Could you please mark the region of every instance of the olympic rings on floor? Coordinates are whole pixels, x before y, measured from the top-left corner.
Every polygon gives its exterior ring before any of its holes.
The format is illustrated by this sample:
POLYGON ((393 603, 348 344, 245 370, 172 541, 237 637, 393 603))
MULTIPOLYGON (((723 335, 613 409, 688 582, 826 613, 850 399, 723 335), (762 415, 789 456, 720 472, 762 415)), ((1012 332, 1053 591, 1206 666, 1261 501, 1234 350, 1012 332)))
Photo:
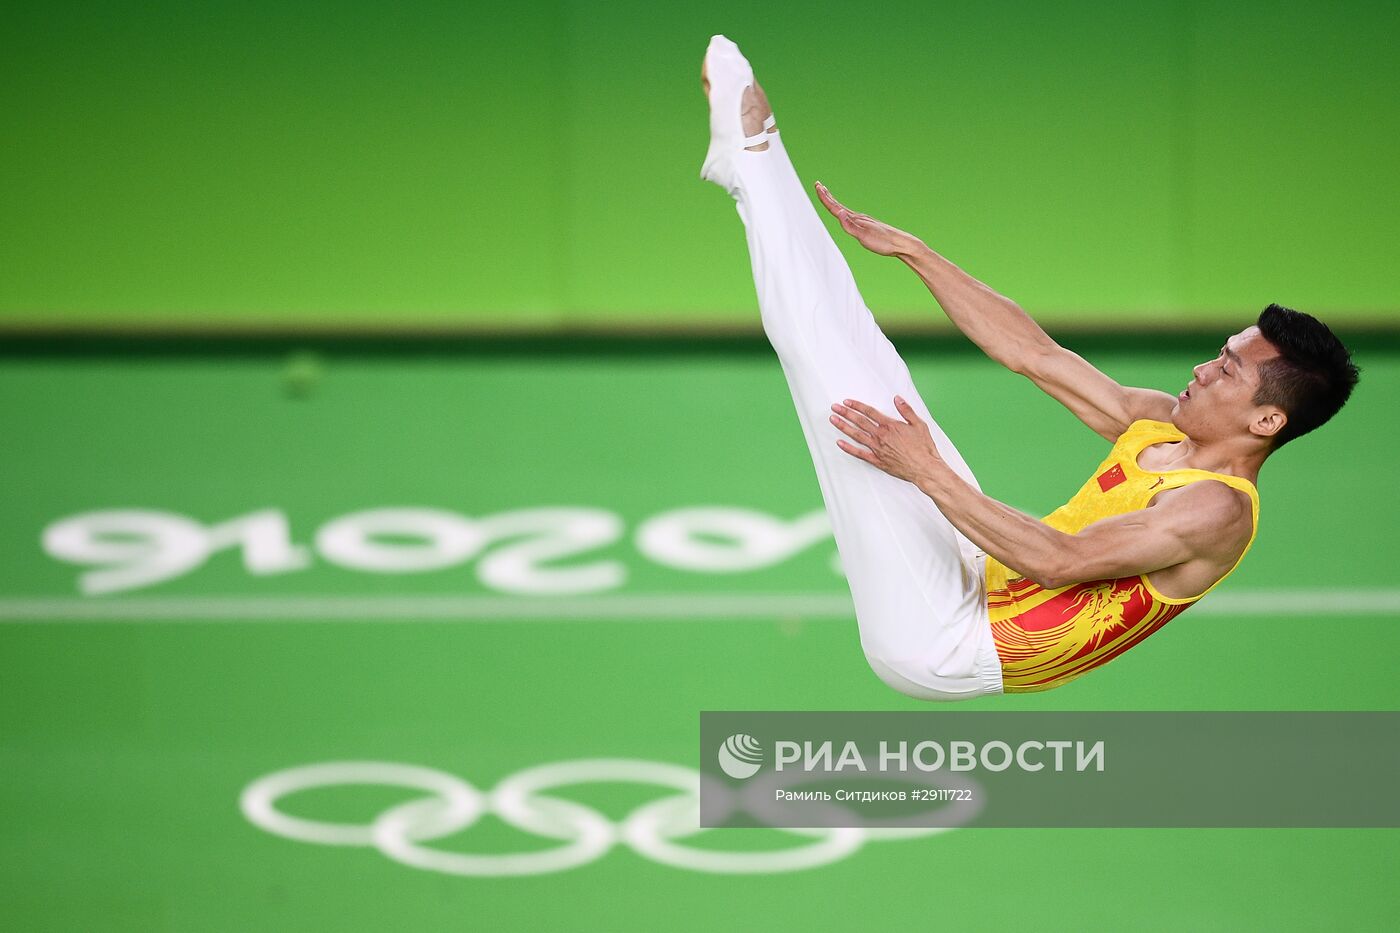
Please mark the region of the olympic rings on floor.
MULTIPOLYGON (((850 856, 867 841, 933 834, 945 829, 802 828, 781 830, 811 840, 803 845, 777 849, 730 851, 692 847, 680 841, 704 831, 698 824, 700 781, 708 779, 692 768, 638 759, 599 758, 554 762, 515 772, 487 793, 455 775, 429 768, 388 762, 359 761, 329 762, 295 767, 261 777, 244 788, 239 804, 246 819, 269 833, 304 842, 326 845, 373 847, 392 860, 427 871, 474 877, 538 875, 574 869, 603 857, 619 843, 654 862, 692 871, 728 874, 791 872, 819 867, 850 856), (334 823, 290 816, 277 807, 282 798, 299 791, 350 785, 400 787, 424 792, 424 796, 390 807, 363 824, 334 823), (488 813, 517 829, 562 843, 544 850, 510 853, 467 853, 437 849, 427 844, 466 830, 488 813), (678 792, 641 804, 616 823, 590 806, 546 794, 553 789, 596 783, 643 784, 678 792)), ((746 804, 717 781, 705 791, 717 795, 726 807, 746 804)))

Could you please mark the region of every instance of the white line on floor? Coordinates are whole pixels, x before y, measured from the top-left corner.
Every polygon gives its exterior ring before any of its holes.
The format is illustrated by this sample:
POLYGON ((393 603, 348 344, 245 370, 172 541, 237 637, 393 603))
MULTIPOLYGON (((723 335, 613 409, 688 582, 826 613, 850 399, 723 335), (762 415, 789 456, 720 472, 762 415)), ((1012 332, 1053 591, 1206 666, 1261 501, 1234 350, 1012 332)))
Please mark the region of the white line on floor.
MULTIPOLYGON (((696 620, 774 618, 852 618, 853 611, 849 595, 816 593, 718 594, 668 594, 524 597, 483 595, 245 596, 57 597, 0 597, 0 622, 114 621, 121 622, 209 620, 248 621, 379 621, 408 620, 484 621, 501 620, 696 620)), ((1190 609, 1193 616, 1400 615, 1400 589, 1334 590, 1281 590, 1224 592, 1211 595, 1190 609)))

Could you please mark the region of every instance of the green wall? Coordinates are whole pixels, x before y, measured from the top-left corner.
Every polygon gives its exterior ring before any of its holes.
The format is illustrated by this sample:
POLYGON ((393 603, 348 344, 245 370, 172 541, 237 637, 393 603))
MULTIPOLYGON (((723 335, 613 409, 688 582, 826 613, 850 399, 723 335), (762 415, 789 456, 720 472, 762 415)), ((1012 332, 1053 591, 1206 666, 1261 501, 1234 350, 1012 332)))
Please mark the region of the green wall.
MULTIPOLYGON (((1396 3, 982 2, 852 4, 710 3, 685 6, 528 0, 508 8, 445 2, 182 3, 116 1, 102 5, 10 3, 0 39, 0 107, 7 117, 0 163, 0 327, 53 325, 541 327, 604 324, 662 327, 702 323, 753 328, 757 319, 739 222, 723 192, 697 180, 708 130, 697 70, 709 34, 725 31, 746 49, 773 102, 798 168, 856 207, 908 228, 1049 323, 1168 324, 1247 318, 1271 300, 1352 321, 1394 321, 1400 302, 1392 260, 1400 240, 1399 134, 1400 67, 1393 52, 1400 12, 1396 3)), ((942 321, 918 282, 896 264, 848 251, 865 296, 886 322, 904 326, 942 321)))

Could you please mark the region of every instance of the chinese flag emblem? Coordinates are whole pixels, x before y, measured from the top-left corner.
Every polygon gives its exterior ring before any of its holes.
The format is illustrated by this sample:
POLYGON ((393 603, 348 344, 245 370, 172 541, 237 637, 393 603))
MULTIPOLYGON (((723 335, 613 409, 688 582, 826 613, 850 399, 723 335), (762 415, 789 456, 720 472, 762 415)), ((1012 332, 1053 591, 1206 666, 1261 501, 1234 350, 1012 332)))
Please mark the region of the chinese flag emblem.
POLYGON ((1112 468, 1099 475, 1097 479, 1102 491, 1106 492, 1110 489, 1124 482, 1126 478, 1121 464, 1115 464, 1112 468))

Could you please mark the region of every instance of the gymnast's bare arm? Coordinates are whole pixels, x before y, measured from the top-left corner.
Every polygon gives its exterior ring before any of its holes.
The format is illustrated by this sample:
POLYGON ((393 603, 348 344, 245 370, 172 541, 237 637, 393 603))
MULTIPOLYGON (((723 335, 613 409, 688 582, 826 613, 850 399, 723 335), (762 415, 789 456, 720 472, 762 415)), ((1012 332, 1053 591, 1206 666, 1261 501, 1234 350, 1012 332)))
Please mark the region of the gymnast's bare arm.
POLYGON ((850 439, 836 441, 843 450, 891 475, 915 484, 964 535, 992 557, 1048 589, 1089 581, 1169 571, 1170 584, 1188 593, 1201 593, 1232 568, 1253 535, 1252 512, 1244 497, 1220 481, 1203 481, 1160 493, 1154 506, 1100 520, 1073 534, 1062 532, 981 492, 956 474, 940 456, 927 425, 904 399, 895 397, 897 418, 852 398, 833 405, 832 423, 850 439))
POLYGON ((910 234, 865 215, 851 211, 835 199, 820 182, 816 191, 823 204, 862 246, 880 255, 896 256, 918 274, 952 322, 992 359, 1025 377, 1062 404, 1096 433, 1113 442, 1138 419, 1169 420, 1175 401, 1172 395, 1156 390, 1122 386, 1075 353, 1057 344, 1018 304, 975 279, 910 234))

